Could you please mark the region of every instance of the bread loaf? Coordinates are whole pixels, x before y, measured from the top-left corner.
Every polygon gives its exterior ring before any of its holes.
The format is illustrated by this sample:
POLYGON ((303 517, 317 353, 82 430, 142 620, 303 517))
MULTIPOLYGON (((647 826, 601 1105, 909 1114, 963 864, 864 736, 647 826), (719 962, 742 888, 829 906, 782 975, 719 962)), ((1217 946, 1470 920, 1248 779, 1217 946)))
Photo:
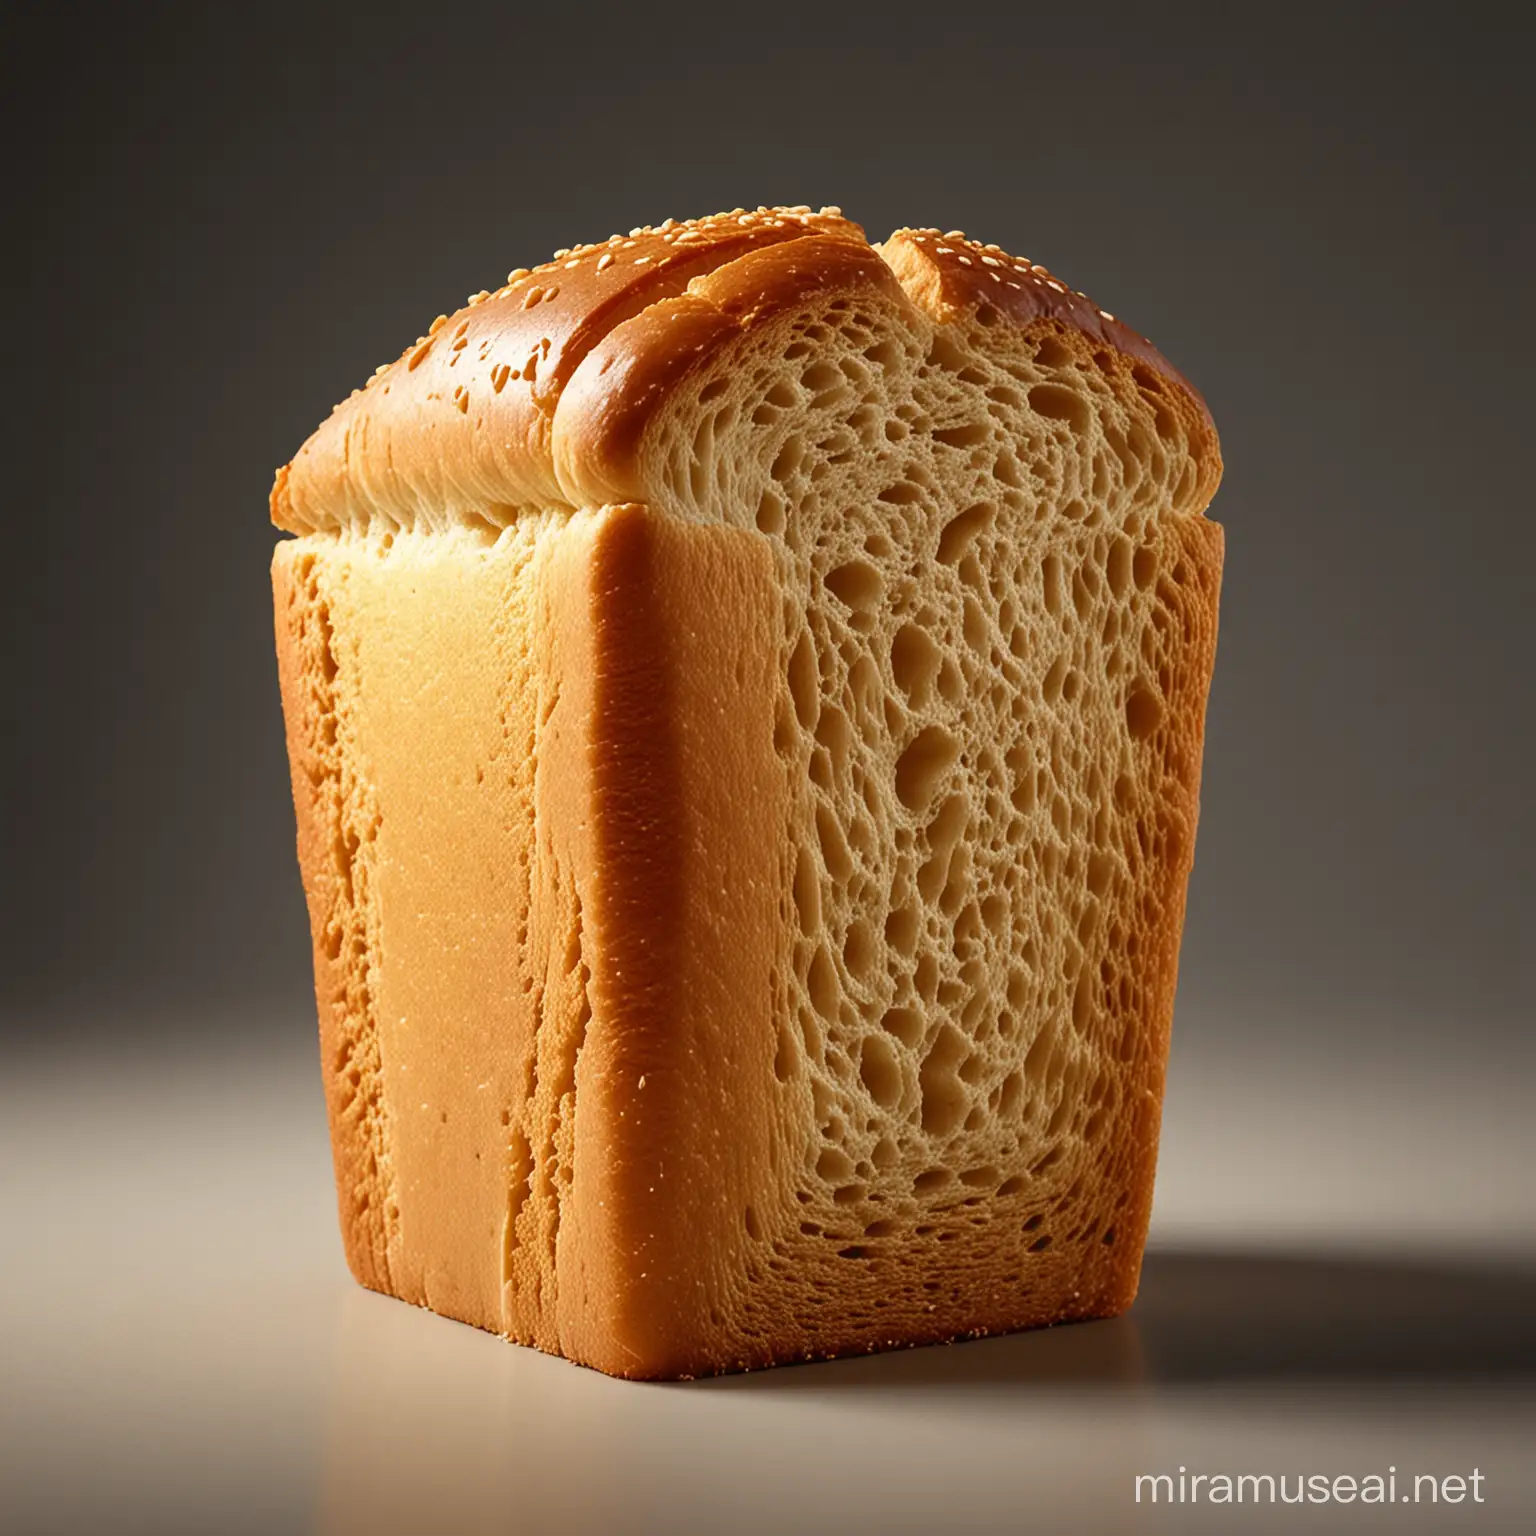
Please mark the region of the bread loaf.
POLYGON ((835 211, 799 207, 665 224, 557 255, 434 326, 336 411, 276 478, 276 631, 343 1237, 362 1284, 619 1376, 684 1377, 1119 1313, 1133 1300, 1146 1235, 1217 620, 1222 531, 1202 515, 1221 475, 1217 439, 1201 397, 1144 339, 1040 267, 954 233, 904 229, 876 247, 835 211))

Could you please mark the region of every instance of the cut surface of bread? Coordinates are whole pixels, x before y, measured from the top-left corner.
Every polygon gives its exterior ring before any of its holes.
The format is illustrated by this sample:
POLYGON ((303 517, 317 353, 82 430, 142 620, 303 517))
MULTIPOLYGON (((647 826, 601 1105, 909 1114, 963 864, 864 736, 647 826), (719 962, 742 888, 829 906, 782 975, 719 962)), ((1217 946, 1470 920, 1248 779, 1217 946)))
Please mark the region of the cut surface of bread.
POLYGON ((1115 1314, 1134 1298, 1147 1227, 1215 640, 1223 536, 1203 514, 1220 477, 1219 447, 1203 401, 1149 343, 1042 269, 952 233, 902 231, 875 247, 835 210, 764 209, 648 229, 566 253, 438 323, 317 431, 275 483, 277 636, 344 1245, 361 1283, 617 1375, 680 1377, 1115 1314))

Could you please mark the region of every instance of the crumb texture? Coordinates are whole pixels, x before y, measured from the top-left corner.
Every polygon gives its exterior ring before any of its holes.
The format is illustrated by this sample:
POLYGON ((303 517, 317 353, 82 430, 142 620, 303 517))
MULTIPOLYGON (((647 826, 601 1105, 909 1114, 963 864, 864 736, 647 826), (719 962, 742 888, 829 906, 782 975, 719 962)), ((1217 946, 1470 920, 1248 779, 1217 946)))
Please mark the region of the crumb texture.
POLYGON ((1192 862, 1206 690, 1213 658, 1221 533, 1198 514, 1213 475, 1204 423, 1166 374, 1049 319, 1018 329, 985 304, 939 326, 901 305, 870 296, 835 298, 728 348, 653 425, 642 449, 655 503, 686 519, 748 521, 772 543, 782 596, 780 678, 774 737, 787 788, 776 1056, 780 1122, 799 1146, 776 1197, 744 1218, 742 1330, 768 1353, 790 1327, 812 1352, 868 1340, 1009 1325, 976 1300, 983 1286, 1010 1316, 1040 1320, 1119 1309, 1133 1292, 1147 1220, 1186 876, 1192 862))
POLYGON ((899 231, 873 265, 856 225, 791 209, 805 228, 711 227, 696 243, 664 227, 577 252, 570 279, 697 243, 670 278, 589 290, 528 379, 539 425, 514 474, 535 504, 474 497, 469 460, 375 484, 365 475, 273 499, 310 531, 277 557, 280 649, 348 1250, 364 1282, 625 1375, 693 1374, 1115 1313, 1134 1297, 1149 1214, 1186 884, 1192 864, 1222 559, 1222 530, 1203 516, 1221 469, 1204 402, 1146 342, 1047 272, 951 233, 899 231))

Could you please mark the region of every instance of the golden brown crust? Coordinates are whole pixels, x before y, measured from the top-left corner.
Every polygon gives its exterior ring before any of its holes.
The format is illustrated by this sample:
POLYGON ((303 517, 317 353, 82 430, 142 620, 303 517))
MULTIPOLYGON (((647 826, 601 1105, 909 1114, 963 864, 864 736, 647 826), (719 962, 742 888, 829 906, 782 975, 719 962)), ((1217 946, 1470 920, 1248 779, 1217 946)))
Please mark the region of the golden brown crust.
POLYGON ((272 566, 277 654, 297 829, 297 850, 310 924, 323 1076, 343 1244, 349 1268, 360 1283, 376 1291, 392 1292, 389 1213, 394 1198, 383 1152, 387 1141, 375 1006, 369 973, 368 932, 359 879, 365 826, 359 828, 345 801, 335 682, 338 666, 328 611, 316 588, 313 561, 289 545, 279 545, 272 566))
POLYGON ((429 331, 340 406, 278 475, 270 501, 273 523, 299 533, 366 521, 376 515, 407 525, 457 506, 468 511, 562 502, 551 465, 550 430, 563 387, 582 360, 607 333, 643 310, 684 293, 691 281, 757 250, 817 234, 863 244, 862 231, 830 210, 763 209, 647 228, 563 253, 536 269, 511 273, 506 286, 435 322, 429 331))
POLYGON ((597 1314, 589 1251, 602 1244, 603 1210, 580 1210, 583 1127, 575 1112, 590 1008, 591 935, 583 939, 582 902, 589 876, 591 564, 580 538, 528 539, 499 554, 462 534, 387 542, 315 538, 280 544, 274 562, 279 657, 297 811, 300 863, 311 913, 321 1048, 343 1234, 350 1265, 363 1284, 543 1349, 583 1357, 588 1319, 597 1314), (442 711, 463 729, 441 729, 442 711))
POLYGON ((776 953, 783 786, 772 749, 773 702, 777 685, 776 586, 763 541, 736 529, 691 527, 636 506, 603 512, 593 539, 590 594, 593 614, 592 877, 594 1059, 582 1111, 603 1151, 583 1167, 585 1210, 600 1211, 610 1224, 603 1291, 613 1302, 604 1336, 593 1336, 584 1359, 618 1375, 658 1377, 690 1373, 729 1348, 740 1250, 749 1241, 750 1207, 767 1197, 773 1027, 771 972, 776 953))
POLYGON ((1052 322, 1148 367, 1168 384, 1190 431, 1200 472, 1195 511, 1209 502, 1222 471, 1214 428, 1201 394, 1144 337, 1039 266, 952 233, 902 229, 876 247, 836 210, 762 208, 642 229, 564 253, 445 317, 338 407, 275 478, 270 501, 272 522, 295 533, 364 525, 434 526, 458 520, 505 523, 522 508, 613 503, 647 496, 634 459, 639 437, 678 383, 720 346, 834 284, 891 294, 893 272, 910 299, 941 323, 986 304, 1021 329, 1052 322))

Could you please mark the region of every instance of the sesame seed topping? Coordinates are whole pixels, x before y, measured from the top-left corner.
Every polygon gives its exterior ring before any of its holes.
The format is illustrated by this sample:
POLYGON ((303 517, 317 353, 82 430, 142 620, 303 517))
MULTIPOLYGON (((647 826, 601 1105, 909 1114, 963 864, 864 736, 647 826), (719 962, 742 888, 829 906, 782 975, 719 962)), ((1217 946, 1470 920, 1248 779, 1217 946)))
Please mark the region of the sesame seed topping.
POLYGON ((516 268, 508 273, 507 282, 509 286, 525 278, 530 275, 529 269, 523 268, 516 268))
POLYGON ((1100 309, 1099 312, 1101 318, 1107 321, 1114 322, 1116 317, 1106 310, 1100 309))
POLYGON ((596 270, 600 272, 604 270, 612 264, 614 260, 614 255, 610 252, 606 252, 598 261, 596 265, 596 270))
POLYGON ((432 322, 428 329, 428 335, 435 335, 446 323, 448 317, 444 314, 439 314, 432 322))

